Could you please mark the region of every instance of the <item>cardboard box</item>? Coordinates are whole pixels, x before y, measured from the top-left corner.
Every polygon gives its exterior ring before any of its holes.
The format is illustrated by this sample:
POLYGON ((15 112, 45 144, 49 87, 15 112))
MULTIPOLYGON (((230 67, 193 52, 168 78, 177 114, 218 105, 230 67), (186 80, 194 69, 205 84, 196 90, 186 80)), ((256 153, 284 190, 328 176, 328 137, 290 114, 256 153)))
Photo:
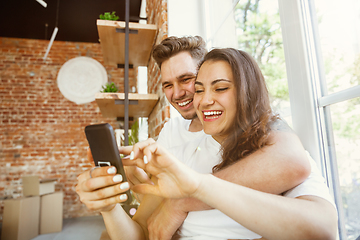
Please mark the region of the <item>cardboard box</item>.
POLYGON ((40 196, 35 196, 33 197, 21 198, 17 199, 5 200, 4 203, 4 207, 2 229, 1 240, 29 240, 37 236, 39 231, 39 223, 40 201, 40 196))
POLYGON ((39 180, 39 176, 24 176, 22 178, 23 192, 23 196, 40 196, 46 194, 55 192, 55 183, 56 179, 47 179, 39 180))
POLYGON ((40 234, 42 234, 58 232, 62 231, 63 221, 63 192, 56 192, 50 194, 42 195, 40 199, 40 234))

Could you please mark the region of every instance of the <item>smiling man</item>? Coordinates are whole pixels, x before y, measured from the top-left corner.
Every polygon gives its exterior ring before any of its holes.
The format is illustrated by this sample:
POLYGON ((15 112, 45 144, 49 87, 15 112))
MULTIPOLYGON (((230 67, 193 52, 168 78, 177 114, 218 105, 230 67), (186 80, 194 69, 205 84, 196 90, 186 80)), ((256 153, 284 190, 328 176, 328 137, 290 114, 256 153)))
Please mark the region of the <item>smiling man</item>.
POLYGON ((194 114, 193 100, 194 90, 194 81, 196 77, 196 71, 197 61, 191 57, 190 53, 186 52, 182 52, 169 59, 162 64, 161 72, 162 80, 162 87, 165 94, 167 98, 171 103, 179 112, 186 119, 193 119, 197 117, 194 114))
POLYGON ((153 49, 152 55, 160 68, 161 72, 161 84, 166 97, 170 103, 180 114, 183 118, 176 118, 176 123, 167 125, 161 132, 158 141, 162 143, 165 147, 170 148, 177 145, 180 145, 197 136, 204 133, 196 133, 202 130, 202 126, 200 121, 197 117, 193 103, 193 98, 195 91, 194 84, 197 72, 197 67, 207 52, 205 47, 205 43, 201 37, 196 36, 194 37, 186 37, 180 38, 174 37, 170 37, 164 40, 153 49), (163 135, 169 131, 165 130, 171 126, 168 125, 174 125, 175 129, 171 130, 178 130, 178 133, 170 133, 172 137, 163 135), (173 134, 179 134, 179 138, 175 139, 173 134))

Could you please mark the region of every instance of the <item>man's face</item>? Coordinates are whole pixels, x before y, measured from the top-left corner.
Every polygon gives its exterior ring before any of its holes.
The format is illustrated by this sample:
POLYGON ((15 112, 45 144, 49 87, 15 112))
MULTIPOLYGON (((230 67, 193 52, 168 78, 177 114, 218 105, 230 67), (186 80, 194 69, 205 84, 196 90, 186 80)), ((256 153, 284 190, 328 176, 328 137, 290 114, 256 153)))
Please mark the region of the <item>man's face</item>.
POLYGON ((195 109, 193 105, 193 98, 195 90, 194 84, 196 76, 197 70, 197 64, 195 60, 191 57, 190 53, 186 52, 180 52, 178 54, 163 62, 161 67, 162 85, 163 90, 168 100, 175 109, 186 119, 192 119, 196 118, 196 114, 195 109))

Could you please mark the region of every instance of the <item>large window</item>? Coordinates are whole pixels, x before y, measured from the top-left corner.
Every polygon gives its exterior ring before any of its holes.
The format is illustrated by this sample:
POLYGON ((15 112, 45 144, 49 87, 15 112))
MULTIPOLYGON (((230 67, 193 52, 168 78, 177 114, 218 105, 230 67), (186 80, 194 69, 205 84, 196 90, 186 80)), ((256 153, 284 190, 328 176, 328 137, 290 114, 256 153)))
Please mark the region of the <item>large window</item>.
POLYGON ((234 10, 234 16, 236 23, 236 28, 238 48, 251 54, 256 60, 260 67, 265 78, 270 95, 272 108, 284 118, 291 126, 291 117, 289 97, 284 54, 281 28, 278 4, 278 0, 268 0, 264 1, 252 0, 240 0, 237 4, 234 10))
POLYGON ((342 202, 343 222, 348 240, 356 240, 360 235, 360 147, 360 133, 359 135, 360 127, 360 98, 357 98, 337 103, 329 106, 331 115, 334 140, 334 145, 337 161, 339 179, 342 202))
POLYGON ((339 239, 357 240, 360 235, 360 140, 360 20, 360 2, 356 0, 299 0, 293 1, 279 0, 282 27, 284 38, 285 55, 288 74, 289 88, 294 126, 298 132, 305 146, 311 149, 313 154, 320 164, 335 198, 339 214, 339 239))
POLYGON ((309 6, 313 8, 313 18, 316 18, 318 25, 317 33, 318 39, 316 39, 320 46, 320 52, 323 64, 323 76, 320 80, 323 85, 323 91, 326 97, 333 100, 334 104, 330 104, 326 106, 319 106, 329 108, 330 115, 324 117, 331 118, 331 126, 326 127, 333 133, 333 147, 336 157, 336 166, 338 171, 339 185, 338 193, 341 197, 341 202, 339 198, 339 206, 341 213, 342 237, 351 240, 357 239, 360 235, 360 150, 358 146, 360 146, 360 97, 354 98, 336 100, 336 94, 342 93, 345 96, 355 89, 360 94, 360 89, 358 88, 360 84, 360 2, 356 0, 327 1, 323 0, 315 0, 313 4, 309 6))

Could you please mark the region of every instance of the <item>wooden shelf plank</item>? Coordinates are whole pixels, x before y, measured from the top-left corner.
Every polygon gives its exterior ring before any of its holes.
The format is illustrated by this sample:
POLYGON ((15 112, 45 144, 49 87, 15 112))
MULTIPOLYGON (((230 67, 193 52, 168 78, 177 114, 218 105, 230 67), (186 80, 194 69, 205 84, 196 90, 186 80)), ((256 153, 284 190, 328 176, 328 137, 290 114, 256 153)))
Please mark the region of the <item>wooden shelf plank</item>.
MULTIPOLYGON (((116 65, 125 63, 125 33, 121 33, 116 31, 116 29, 125 29, 125 22, 119 21, 97 20, 97 26, 105 64, 116 65)), ((143 24, 130 22, 129 27, 130 31, 135 30, 138 32, 136 33, 129 33, 129 64, 136 66, 147 66, 150 56, 151 50, 153 46, 155 37, 157 30, 156 25, 150 24, 143 24)))
MULTIPOLYGON (((103 117, 124 117, 124 104, 120 102, 123 101, 125 97, 125 93, 96 93, 95 99, 99 107, 103 117)), ((158 101, 159 98, 157 94, 147 94, 129 93, 128 97, 130 102, 129 107, 129 117, 137 118, 140 117, 148 117, 158 101)))

